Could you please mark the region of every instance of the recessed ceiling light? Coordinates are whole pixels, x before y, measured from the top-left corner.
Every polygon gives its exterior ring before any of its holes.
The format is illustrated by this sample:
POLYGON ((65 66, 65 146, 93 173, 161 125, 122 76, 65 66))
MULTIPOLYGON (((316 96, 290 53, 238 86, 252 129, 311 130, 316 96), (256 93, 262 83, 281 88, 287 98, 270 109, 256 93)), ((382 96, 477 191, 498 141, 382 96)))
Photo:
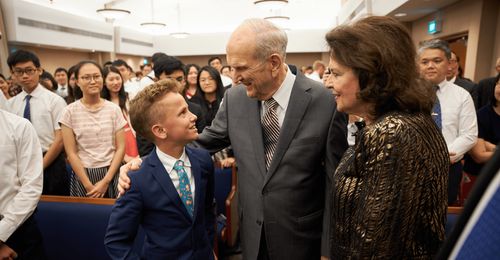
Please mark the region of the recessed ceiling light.
POLYGON ((398 17, 403 17, 407 16, 407 13, 397 13, 393 16, 398 17))

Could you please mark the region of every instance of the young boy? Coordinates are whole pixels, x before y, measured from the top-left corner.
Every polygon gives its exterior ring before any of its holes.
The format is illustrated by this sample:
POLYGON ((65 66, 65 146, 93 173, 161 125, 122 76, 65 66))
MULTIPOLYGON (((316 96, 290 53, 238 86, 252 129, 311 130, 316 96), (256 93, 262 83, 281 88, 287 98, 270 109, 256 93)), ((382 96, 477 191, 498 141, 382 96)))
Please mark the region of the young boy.
POLYGON ((179 83, 171 79, 166 79, 150 85, 136 95, 130 105, 130 116, 136 132, 155 143, 156 147, 143 162, 141 169, 130 174, 132 184, 130 190, 122 197, 117 200, 111 213, 105 240, 105 246, 112 259, 140 258, 132 249, 139 224, 144 229, 146 236, 140 259, 214 259, 212 248, 215 220, 213 195, 214 187, 213 163, 208 151, 186 147, 186 144, 196 139, 198 135, 195 125, 196 117, 189 111, 185 99, 178 93, 179 83))

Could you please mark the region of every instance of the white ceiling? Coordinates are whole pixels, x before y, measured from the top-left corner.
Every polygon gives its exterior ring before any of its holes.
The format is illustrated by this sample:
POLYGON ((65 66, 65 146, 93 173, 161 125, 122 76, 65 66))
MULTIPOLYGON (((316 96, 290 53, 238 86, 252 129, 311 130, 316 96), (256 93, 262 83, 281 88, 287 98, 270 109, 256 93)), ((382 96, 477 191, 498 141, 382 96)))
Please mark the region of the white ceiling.
MULTIPOLYGON (((165 34, 178 31, 185 31, 191 33, 204 33, 231 32, 243 19, 254 17, 262 17, 274 15, 285 15, 290 17, 289 26, 290 30, 328 29, 336 25, 336 19, 340 4, 340 0, 291 0, 281 11, 275 12, 260 9, 253 4, 253 0, 153 0, 154 10, 154 21, 167 24, 165 34)), ((114 25, 142 31, 140 24, 146 22, 151 22, 151 0, 31 0, 23 0, 28 2, 41 5, 84 17, 105 21, 95 10, 104 8, 104 4, 109 4, 113 8, 130 10, 131 14, 120 20, 114 21, 114 25)))

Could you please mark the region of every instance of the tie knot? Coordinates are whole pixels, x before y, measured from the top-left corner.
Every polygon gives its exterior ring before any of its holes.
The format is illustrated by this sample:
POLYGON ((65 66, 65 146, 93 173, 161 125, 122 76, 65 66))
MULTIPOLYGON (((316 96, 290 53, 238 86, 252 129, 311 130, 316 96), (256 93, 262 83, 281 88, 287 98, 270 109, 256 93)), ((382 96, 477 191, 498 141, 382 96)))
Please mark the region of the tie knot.
POLYGON ((28 95, 24 98, 29 101, 30 100, 32 96, 30 95, 28 95))
POLYGON ((274 98, 270 98, 270 99, 264 101, 264 102, 268 109, 276 110, 275 109, 277 108, 278 104, 276 100, 274 98))
POLYGON ((176 171, 184 167, 184 162, 181 160, 177 160, 175 164, 174 163, 174 168, 176 171))
POLYGON ((435 92, 436 90, 436 92, 440 89, 439 85, 435 85, 433 88, 435 92))

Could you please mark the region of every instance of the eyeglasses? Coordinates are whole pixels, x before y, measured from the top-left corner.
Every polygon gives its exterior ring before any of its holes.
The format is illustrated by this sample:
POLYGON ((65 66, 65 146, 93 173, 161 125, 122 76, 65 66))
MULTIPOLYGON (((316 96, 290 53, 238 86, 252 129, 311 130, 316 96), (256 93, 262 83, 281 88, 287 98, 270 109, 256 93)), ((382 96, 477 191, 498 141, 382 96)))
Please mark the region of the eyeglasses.
POLYGON ((92 80, 96 81, 100 81, 102 80, 102 76, 100 75, 83 75, 85 76, 81 76, 80 79, 85 82, 91 82, 92 80))
POLYGON ((37 70, 38 69, 29 67, 24 69, 16 68, 11 72, 16 76, 19 77, 23 76, 24 73, 26 73, 26 75, 31 76, 35 74, 37 70))
POLYGON ((183 83, 184 79, 184 76, 180 76, 175 78, 171 77, 167 77, 168 79, 172 79, 175 80, 180 83, 183 83))

